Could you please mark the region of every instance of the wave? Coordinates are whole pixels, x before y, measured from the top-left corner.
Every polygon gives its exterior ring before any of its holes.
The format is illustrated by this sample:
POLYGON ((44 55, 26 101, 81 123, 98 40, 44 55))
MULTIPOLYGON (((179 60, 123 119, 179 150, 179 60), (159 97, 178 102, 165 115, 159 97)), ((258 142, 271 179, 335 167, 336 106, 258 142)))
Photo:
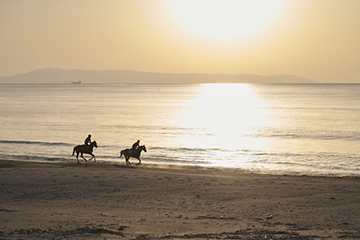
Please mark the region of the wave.
POLYGON ((197 148, 181 147, 177 148, 165 147, 153 147, 150 149, 155 150, 165 151, 163 150, 174 152, 203 152, 210 151, 210 149, 204 148, 197 148))
POLYGON ((53 146, 75 146, 76 144, 65 143, 61 142, 50 142, 32 141, 22 141, 4 140, 0 140, 0 143, 7 144, 15 144, 32 145, 36 145, 53 146))
POLYGON ((302 139, 323 140, 334 140, 355 141, 360 141, 360 132, 358 132, 354 131, 349 134, 343 133, 326 134, 320 133, 314 133, 308 132, 310 133, 279 133, 249 134, 243 136, 245 137, 266 138, 273 138, 294 139, 302 139))
POLYGON ((337 111, 360 111, 360 108, 356 107, 296 107, 292 106, 290 107, 282 106, 280 107, 264 107, 264 109, 280 109, 285 110, 283 109, 292 110, 314 110, 337 111))
POLYGON ((146 125, 125 125, 122 124, 118 125, 110 125, 112 126, 106 125, 101 125, 102 128, 108 128, 113 130, 114 129, 118 129, 118 132, 125 132, 133 129, 138 131, 139 129, 142 130, 146 129, 147 130, 151 130, 170 131, 176 131, 180 130, 185 131, 192 131, 193 129, 194 128, 186 127, 172 126, 146 125))

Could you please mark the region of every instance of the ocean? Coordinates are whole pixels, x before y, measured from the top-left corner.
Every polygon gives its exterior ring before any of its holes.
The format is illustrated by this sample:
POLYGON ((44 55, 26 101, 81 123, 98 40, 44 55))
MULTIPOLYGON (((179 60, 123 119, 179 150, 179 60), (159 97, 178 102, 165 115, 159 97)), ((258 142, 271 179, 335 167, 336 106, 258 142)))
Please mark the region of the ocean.
MULTIPOLYGON (((71 155, 74 147, 83 143, 89 133, 99 146, 94 151, 97 163, 106 162, 126 165, 124 158, 119 159, 119 152, 126 148, 130 148, 135 141, 140 140, 140 144, 146 146, 147 152, 142 152, 142 165, 159 165, 163 167, 182 166, 221 168, 278 174, 329 176, 360 176, 360 84, 87 84, 0 84, 0 158, 21 161, 50 162, 76 162, 76 158, 71 155)), ((137 159, 130 159, 134 166, 137 159)))

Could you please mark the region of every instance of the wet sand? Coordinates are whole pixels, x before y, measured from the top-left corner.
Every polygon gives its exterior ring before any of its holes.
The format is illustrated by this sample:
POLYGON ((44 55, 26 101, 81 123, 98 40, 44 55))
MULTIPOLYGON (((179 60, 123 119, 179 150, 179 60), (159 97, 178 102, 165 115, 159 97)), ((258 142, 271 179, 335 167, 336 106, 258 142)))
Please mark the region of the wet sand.
POLYGON ((122 163, 116 164, 94 163, 83 164, 71 163, 34 163, 0 160, 0 239, 188 239, 335 239, 339 238, 360 239, 360 178, 345 177, 341 178, 258 174, 238 171, 187 167, 179 168, 161 168, 144 164, 138 167, 127 167, 122 163))

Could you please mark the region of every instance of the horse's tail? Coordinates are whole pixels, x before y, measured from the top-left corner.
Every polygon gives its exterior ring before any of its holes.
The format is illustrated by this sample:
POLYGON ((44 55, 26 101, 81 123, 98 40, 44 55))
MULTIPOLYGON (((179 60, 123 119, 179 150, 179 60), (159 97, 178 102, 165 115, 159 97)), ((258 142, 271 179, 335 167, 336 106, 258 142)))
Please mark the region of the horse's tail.
POLYGON ((74 156, 76 146, 75 148, 74 146, 73 152, 71 156, 74 156))
POLYGON ((123 149, 121 152, 120 150, 120 154, 119 158, 121 158, 123 154, 123 149))

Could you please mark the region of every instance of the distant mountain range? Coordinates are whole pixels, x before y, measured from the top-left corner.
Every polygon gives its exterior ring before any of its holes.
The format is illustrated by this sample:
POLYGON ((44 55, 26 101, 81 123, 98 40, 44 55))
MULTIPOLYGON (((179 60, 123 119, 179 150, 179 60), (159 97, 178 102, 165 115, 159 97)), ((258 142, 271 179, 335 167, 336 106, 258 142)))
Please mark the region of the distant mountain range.
POLYGON ((265 76, 250 74, 238 74, 234 75, 222 74, 206 74, 188 73, 184 74, 168 73, 159 73, 123 70, 76 70, 54 69, 40 69, 29 72, 29 73, 3 77, 0 77, 0 83, 68 83, 81 81, 83 83, 317 83, 316 81, 291 75, 277 75, 265 76))

